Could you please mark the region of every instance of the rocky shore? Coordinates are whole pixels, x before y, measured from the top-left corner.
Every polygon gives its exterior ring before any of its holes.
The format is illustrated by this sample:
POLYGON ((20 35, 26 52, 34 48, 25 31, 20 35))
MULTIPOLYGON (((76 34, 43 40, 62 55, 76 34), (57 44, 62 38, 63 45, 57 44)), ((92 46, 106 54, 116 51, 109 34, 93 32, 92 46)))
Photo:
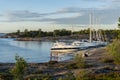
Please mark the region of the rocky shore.
MULTIPOLYGON (((113 72, 120 72, 120 68, 119 66, 114 64, 115 63, 104 63, 102 60, 106 57, 105 52, 106 54, 106 50, 104 46, 103 48, 100 48, 90 49, 88 52, 89 55, 86 57, 85 58, 85 64, 89 64, 89 68, 88 66, 85 68, 68 69, 66 66, 73 62, 74 62, 74 60, 70 60, 59 62, 54 62, 38 63, 28 63, 28 68, 26 73, 29 74, 35 74, 39 73, 46 74, 51 74, 56 78, 61 77, 59 76, 63 76, 68 73, 71 72, 75 75, 77 75, 81 70, 85 70, 90 74, 95 74, 93 75, 99 74, 103 74, 108 73, 106 74, 113 72)), ((9 71, 16 65, 13 63, 0 63, 0 73, 9 73, 9 71)), ((86 51, 85 49, 84 51, 80 51, 75 54, 78 54, 85 53, 86 51)), ((26 76, 29 77, 31 76, 26 76)))

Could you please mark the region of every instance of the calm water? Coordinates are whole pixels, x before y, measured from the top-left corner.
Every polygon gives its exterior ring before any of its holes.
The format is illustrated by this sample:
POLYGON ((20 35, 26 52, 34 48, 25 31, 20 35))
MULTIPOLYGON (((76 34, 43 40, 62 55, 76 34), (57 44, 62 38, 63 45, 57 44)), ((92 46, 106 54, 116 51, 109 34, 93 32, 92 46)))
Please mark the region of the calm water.
MULTIPOLYGON (((23 57, 27 62, 37 62, 35 63, 42 62, 46 62, 50 60, 50 52, 51 54, 50 50, 51 46, 52 46, 53 42, 47 42, 31 41, 15 41, 12 39, 1 39, 0 37, 0 62, 5 63, 10 62, 8 63, 12 63, 16 61, 14 59, 17 53, 18 55, 23 57)), ((68 56, 64 57, 66 56, 62 57, 63 59, 60 60, 65 60, 69 58, 71 56, 66 55, 68 56)))
POLYGON ((18 54, 18 55, 23 57, 29 62, 46 62, 50 60, 50 49, 52 45, 52 42, 46 42, 30 41, 15 41, 12 39, 0 39, 0 62, 15 62, 15 61, 14 59, 16 54, 18 54))

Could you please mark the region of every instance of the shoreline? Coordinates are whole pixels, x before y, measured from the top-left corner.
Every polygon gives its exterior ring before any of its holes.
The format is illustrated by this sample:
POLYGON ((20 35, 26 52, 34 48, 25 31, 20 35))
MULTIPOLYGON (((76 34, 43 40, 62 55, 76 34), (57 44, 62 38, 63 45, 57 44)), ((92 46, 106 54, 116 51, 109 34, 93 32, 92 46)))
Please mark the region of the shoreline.
MULTIPOLYGON (((90 73, 89 75, 93 74, 92 75, 102 74, 116 72, 120 71, 120 68, 116 65, 112 63, 104 63, 100 61, 105 57, 105 54, 103 53, 106 53, 106 47, 102 47, 100 48, 94 48, 89 50, 89 56, 85 57, 84 57, 86 65, 87 64, 88 64, 90 65, 86 68, 72 69, 66 68, 66 66, 74 62, 74 60, 72 59, 58 62, 52 63, 48 62, 42 63, 28 63, 28 70, 27 72, 29 73, 28 77, 31 74, 36 74, 40 72, 42 72, 42 74, 53 74, 54 78, 62 76, 66 76, 64 75, 70 72, 71 72, 75 75, 80 74, 78 73, 82 70, 85 70, 90 73)), ((13 68, 14 68, 15 64, 16 63, 0 63, 0 73, 7 72, 13 68)), ((75 53, 76 55, 79 54, 86 52, 86 50, 82 50, 84 51, 79 51, 76 53, 75 53)))
POLYGON ((8 36, 0 37, 1 38, 14 38, 18 41, 51 41, 63 39, 63 40, 68 39, 77 39, 75 40, 84 39, 88 39, 89 38, 87 34, 86 36, 84 35, 71 35, 69 36, 59 36, 55 37, 51 36, 43 37, 16 37, 8 36))

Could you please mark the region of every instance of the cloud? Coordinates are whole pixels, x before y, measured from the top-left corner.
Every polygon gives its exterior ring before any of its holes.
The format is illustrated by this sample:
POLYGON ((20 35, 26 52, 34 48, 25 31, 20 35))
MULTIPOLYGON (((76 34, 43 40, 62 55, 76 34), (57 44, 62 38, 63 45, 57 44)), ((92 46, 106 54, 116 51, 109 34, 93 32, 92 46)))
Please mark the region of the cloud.
POLYGON ((74 8, 73 10, 69 8, 63 9, 64 12, 73 12, 78 13, 76 12, 81 13, 83 14, 79 16, 79 15, 75 17, 74 15, 74 17, 70 17, 58 18, 54 19, 56 18, 52 19, 54 18, 46 18, 39 20, 42 21, 46 21, 51 22, 49 21, 59 24, 80 24, 84 25, 87 24, 85 25, 89 24, 89 14, 92 13, 93 13, 94 19, 93 18, 94 24, 116 24, 116 21, 117 23, 119 16, 120 18, 120 13, 119 8, 113 9, 97 9, 97 8, 93 10, 89 10, 85 9, 85 11, 83 8, 83 10, 76 8, 77 10, 74 11, 74 8))
POLYGON ((37 19, 41 19, 47 16, 55 15, 60 14, 62 14, 69 13, 67 14, 72 13, 76 13, 80 11, 76 9, 76 11, 73 9, 69 8, 69 9, 64 10, 66 9, 63 10, 63 9, 53 12, 47 13, 43 13, 33 12, 26 10, 22 10, 12 11, 8 11, 3 14, 0 15, 2 17, 6 19, 2 21, 6 21, 11 22, 14 21, 12 22, 17 21, 32 21, 33 19, 33 21, 37 19))
POLYGON ((113 2, 120 2, 120 0, 110 0, 113 2))
MULTIPOLYGON (((1 15, 3 19, 4 17, 4 20, 0 20, 2 22, 20 22, 27 21, 42 22, 48 22, 60 24, 84 24, 82 25, 87 24, 89 24, 89 15, 90 13, 94 13, 94 17, 98 19, 99 19, 99 23, 102 24, 115 24, 120 16, 120 10, 119 12, 120 7, 118 6, 119 7, 114 7, 117 5, 112 5, 108 8, 104 8, 104 6, 92 9, 90 8, 85 8, 73 7, 63 8, 53 12, 43 13, 28 11, 29 10, 11 11, 5 12, 5 13, 0 15, 0 17, 1 15), (74 15, 69 15, 72 13, 74 15), (58 17, 55 16, 60 16, 58 17), (66 16, 67 14, 67 18, 66 16)), ((113 0, 116 1, 118 0, 113 0)))
POLYGON ((24 11, 10 11, 6 12, 1 16, 3 17, 8 21, 12 22, 13 21, 21 21, 24 20, 22 21, 29 19, 40 17, 44 16, 43 15, 35 12, 31 12, 27 10, 22 10, 24 11))
POLYGON ((0 20, 0 21, 5 22, 13 22, 26 21, 32 21, 33 20, 34 21, 39 20, 45 17, 48 17, 52 15, 66 14, 66 13, 70 14, 71 13, 80 13, 80 9, 78 8, 65 8, 58 10, 58 11, 46 13, 43 13, 33 12, 26 10, 20 10, 12 11, 8 11, 0 15, 0 16, 4 18, 4 20, 0 20))
POLYGON ((17 11, 9 12, 6 14, 8 17, 21 18, 30 18, 39 17, 43 16, 38 13, 32 12, 25 10, 27 11, 17 11))

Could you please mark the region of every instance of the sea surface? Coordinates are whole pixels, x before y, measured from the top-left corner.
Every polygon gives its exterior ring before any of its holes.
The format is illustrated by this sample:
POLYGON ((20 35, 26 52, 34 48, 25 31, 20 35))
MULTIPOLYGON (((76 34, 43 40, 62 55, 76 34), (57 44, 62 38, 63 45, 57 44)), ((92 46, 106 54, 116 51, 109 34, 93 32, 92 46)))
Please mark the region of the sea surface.
MULTIPOLYGON (((46 62, 50 61, 51 57, 51 53, 50 49, 52 46, 53 42, 47 42, 41 41, 43 42, 37 41, 16 41, 12 38, 0 38, 0 63, 14 63, 15 61, 15 56, 18 55, 22 57, 28 62, 33 63, 31 62, 35 63, 39 63, 46 62)), ((70 56, 72 55, 61 55, 63 56, 58 59, 59 61, 66 60, 72 57, 70 56)))

